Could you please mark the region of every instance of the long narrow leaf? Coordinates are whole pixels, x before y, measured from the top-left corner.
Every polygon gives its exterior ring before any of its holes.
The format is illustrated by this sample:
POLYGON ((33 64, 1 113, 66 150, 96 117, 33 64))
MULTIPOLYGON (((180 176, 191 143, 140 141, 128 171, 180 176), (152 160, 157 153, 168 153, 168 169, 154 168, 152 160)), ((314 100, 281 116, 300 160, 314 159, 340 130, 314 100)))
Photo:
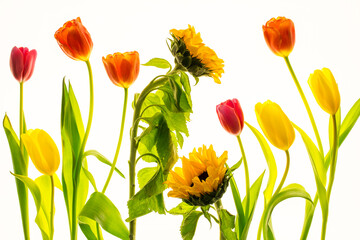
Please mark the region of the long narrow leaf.
MULTIPOLYGON (((96 157, 99 161, 109 166, 112 166, 112 163, 104 156, 97 151, 95 150, 89 150, 85 152, 83 156, 84 158, 88 156, 92 156, 96 157)), ((115 172, 116 172, 123 178, 125 178, 124 174, 117 168, 115 168, 115 172)))

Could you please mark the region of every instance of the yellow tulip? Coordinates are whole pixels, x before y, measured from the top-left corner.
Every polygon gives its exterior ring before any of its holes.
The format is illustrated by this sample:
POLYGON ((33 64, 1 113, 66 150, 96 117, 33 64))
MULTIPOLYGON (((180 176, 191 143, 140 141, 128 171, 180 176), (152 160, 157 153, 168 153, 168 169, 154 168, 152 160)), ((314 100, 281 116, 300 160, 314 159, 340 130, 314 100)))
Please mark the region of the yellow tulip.
POLYGON ((285 151, 289 149, 293 143, 295 138, 295 132, 293 127, 289 119, 282 110, 279 105, 269 100, 264 103, 256 103, 255 110, 258 122, 262 130, 269 141, 276 147, 280 149, 285 151))
POLYGON ((329 114, 334 115, 338 110, 340 106, 340 95, 337 84, 333 75, 328 68, 324 68, 321 70, 315 70, 313 74, 310 74, 308 81, 308 83, 317 102, 322 109, 329 114))
POLYGON ((60 162, 60 157, 58 149, 56 145, 50 135, 43 130, 39 129, 29 130, 24 134, 21 135, 22 140, 29 155, 36 168, 42 173, 50 176, 54 174, 57 170, 59 166, 60 162))

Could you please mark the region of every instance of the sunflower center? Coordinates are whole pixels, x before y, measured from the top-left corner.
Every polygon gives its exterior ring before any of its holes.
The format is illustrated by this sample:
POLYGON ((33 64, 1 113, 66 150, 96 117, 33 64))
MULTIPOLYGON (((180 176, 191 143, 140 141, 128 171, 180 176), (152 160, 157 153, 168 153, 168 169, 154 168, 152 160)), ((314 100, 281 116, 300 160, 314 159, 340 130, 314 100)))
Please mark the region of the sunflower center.
MULTIPOLYGON (((207 171, 204 172, 197 177, 199 178, 201 182, 206 180, 209 176, 207 172, 207 171)), ((193 187, 194 183, 193 183, 189 186, 192 187, 193 187)))

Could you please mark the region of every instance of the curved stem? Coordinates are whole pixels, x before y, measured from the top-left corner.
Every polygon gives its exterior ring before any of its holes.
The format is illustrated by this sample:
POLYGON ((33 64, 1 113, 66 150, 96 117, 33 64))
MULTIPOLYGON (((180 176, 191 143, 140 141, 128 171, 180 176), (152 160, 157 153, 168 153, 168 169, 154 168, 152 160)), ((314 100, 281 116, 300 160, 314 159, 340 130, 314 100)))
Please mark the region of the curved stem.
POLYGON ((287 176, 289 170, 290 164, 290 158, 289 151, 287 150, 285 151, 286 155, 286 165, 284 173, 282 178, 277 189, 276 190, 273 195, 274 196, 280 192, 283 186, 287 176))
MULTIPOLYGON (((30 240, 29 221, 28 200, 28 192, 27 188, 24 183, 23 183, 19 180, 16 179, 17 190, 18 194, 20 208, 21 214, 23 231, 25 240, 30 240)), ((27 159, 25 159, 24 153, 25 149, 23 145, 23 140, 22 142, 21 135, 26 132, 25 131, 24 126, 24 121, 23 100, 23 86, 24 82, 20 82, 20 99, 19 120, 19 130, 20 152, 24 162, 26 163, 26 167, 25 172, 15 172, 18 174, 26 175, 27 177, 27 159)))
POLYGON ((86 144, 89 134, 91 126, 93 115, 94 96, 93 89, 93 78, 91 66, 89 60, 86 63, 88 69, 89 77, 90 93, 90 97, 89 112, 87 125, 83 140, 80 149, 78 157, 76 160, 75 173, 74 175, 73 190, 72 215, 71 239, 72 240, 76 240, 77 238, 77 197, 78 191, 77 187, 79 183, 79 177, 82 164, 82 158, 86 144))
POLYGON ((215 201, 215 205, 219 220, 219 226, 220 234, 220 238, 218 239, 222 240, 226 240, 226 239, 222 232, 221 231, 221 223, 222 221, 220 215, 221 217, 221 211, 223 208, 222 203, 220 198, 216 203, 215 201))
MULTIPOLYGON (((153 91, 154 89, 163 84, 168 80, 167 76, 173 74, 179 70, 176 66, 174 69, 165 76, 158 79, 156 78, 147 85, 143 90, 135 103, 132 126, 130 138, 130 147, 129 170, 129 200, 135 195, 135 180, 136 174, 135 170, 136 162, 136 158, 137 146, 135 138, 137 137, 137 133, 139 122, 138 118, 139 118, 142 105, 145 100, 147 95, 153 91)), ((129 231, 129 240, 136 240, 136 218, 130 222, 129 231)))
POLYGON ((246 185, 246 196, 247 202, 246 200, 245 217, 248 218, 249 216, 250 198, 250 186, 249 173, 248 166, 246 158, 245 153, 241 140, 240 135, 237 136, 237 137, 242 155, 244 164, 245 175, 246 185))
POLYGON ((105 192, 112 176, 115 169, 119 153, 122 141, 123 134, 125 121, 127 104, 128 94, 128 89, 126 88, 124 88, 124 102, 122 116, 121 126, 119 138, 115 154, 112 166, 111 167, 108 177, 102 191, 102 193, 106 193, 105 192))
POLYGON ((307 112, 310 119, 313 130, 315 134, 319 149, 322 156, 324 156, 323 146, 322 145, 321 140, 315 121, 312 113, 306 98, 302 89, 297 78, 293 69, 291 65, 288 57, 284 57, 285 61, 290 72, 300 95, 305 106, 307 112))
POLYGON ((51 199, 50 216, 50 240, 52 240, 54 235, 54 195, 55 187, 53 175, 50 176, 51 184, 51 199))

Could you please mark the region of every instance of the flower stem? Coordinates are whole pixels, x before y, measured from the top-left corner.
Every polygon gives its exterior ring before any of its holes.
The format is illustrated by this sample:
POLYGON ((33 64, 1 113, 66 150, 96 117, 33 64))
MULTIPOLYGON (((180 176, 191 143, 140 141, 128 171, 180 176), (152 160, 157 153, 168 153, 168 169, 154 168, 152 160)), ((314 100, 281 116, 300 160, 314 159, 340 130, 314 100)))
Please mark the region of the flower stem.
POLYGON ((324 156, 323 146, 322 145, 321 140, 315 121, 312 113, 306 98, 292 67, 288 57, 284 57, 286 63, 289 70, 291 74, 295 84, 301 97, 304 104, 312 125, 316 138, 321 155, 324 156))
POLYGON ((286 165, 284 173, 282 178, 277 189, 276 190, 273 195, 274 196, 280 192, 283 186, 287 176, 289 170, 290 164, 290 158, 289 151, 287 150, 285 151, 286 155, 286 165))
POLYGON ((245 153, 241 140, 240 135, 237 136, 237 137, 242 155, 244 164, 245 175, 246 185, 246 199, 247 197, 245 212, 245 217, 248 218, 249 216, 250 198, 250 186, 249 173, 248 166, 246 158, 245 153))
POLYGON ((219 200, 215 202, 215 207, 218 215, 219 221, 219 222, 220 238, 218 239, 222 240, 226 240, 225 236, 224 235, 221 231, 221 225, 222 221, 220 215, 221 217, 221 211, 223 208, 222 203, 220 198, 219 200))
MULTIPOLYGON (((16 178, 16 183, 17 189, 20 208, 21 214, 23 231, 25 240, 30 240, 29 223, 28 199, 28 192, 27 188, 24 183, 17 179, 16 178)), ((20 148, 20 152, 24 162, 26 166, 25 172, 16 172, 14 173, 21 174, 27 176, 27 159, 25 159, 25 155, 24 154, 25 150, 21 137, 22 134, 25 133, 24 124, 23 98, 23 86, 24 82, 20 82, 20 99, 19 120, 19 132, 20 148)))
MULTIPOLYGON (((159 86, 163 85, 168 79, 167 76, 171 75, 180 70, 176 66, 171 72, 167 73, 167 75, 163 77, 158 79, 156 78, 147 85, 143 90, 139 96, 135 104, 134 109, 133 119, 131 132, 130 137, 130 147, 129 170, 129 200, 135 195, 135 180, 136 174, 135 170, 136 162, 136 158, 137 146, 136 141, 137 133, 139 122, 138 117, 139 119, 141 108, 142 110, 142 105, 146 98, 146 96, 159 86)), ((136 219, 130 220, 129 232, 130 230, 129 237, 130 240, 136 240, 136 219)))
POLYGON ((79 184, 81 167, 82 165, 83 155, 85 147, 89 134, 91 126, 93 115, 94 96, 93 87, 93 78, 91 66, 89 60, 87 60, 86 63, 88 69, 89 77, 90 93, 90 97, 89 112, 87 125, 83 140, 80 149, 78 157, 76 162, 74 179, 73 186, 73 192, 72 213, 72 219, 71 236, 71 240, 76 240, 77 238, 77 198, 78 190, 77 188, 79 184))
MULTIPOLYGON (((332 114, 333 126, 333 135, 332 154, 332 160, 330 164, 330 173, 329 182, 327 190, 327 197, 328 205, 330 201, 330 197, 334 181, 337 160, 338 144, 338 136, 336 118, 335 113, 333 116, 332 114)), ((328 214, 326 214, 326 215, 323 219, 323 223, 322 227, 321 238, 322 240, 325 239, 327 223, 328 218, 328 214)))
POLYGON ((120 134, 116 150, 112 166, 105 184, 103 188, 102 193, 105 193, 106 190, 111 178, 116 166, 116 164, 118 157, 122 141, 123 134, 125 121, 126 112, 128 95, 128 88, 124 88, 124 102, 122 116, 122 120, 121 125, 120 134))
POLYGON ((54 195, 55 187, 53 175, 50 176, 51 184, 51 199, 50 216, 50 240, 52 240, 54 235, 54 195))

